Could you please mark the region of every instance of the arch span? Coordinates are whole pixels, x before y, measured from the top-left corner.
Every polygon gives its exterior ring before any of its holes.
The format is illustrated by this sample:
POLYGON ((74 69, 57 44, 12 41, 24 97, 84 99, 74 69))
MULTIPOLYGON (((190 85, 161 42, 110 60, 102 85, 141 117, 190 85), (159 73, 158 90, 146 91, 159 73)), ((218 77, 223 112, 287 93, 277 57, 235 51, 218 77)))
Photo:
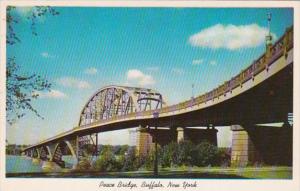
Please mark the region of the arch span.
POLYGON ((51 161, 52 161, 63 167, 65 167, 65 162, 62 157, 66 154, 69 153, 70 153, 73 159, 73 163, 76 164, 78 160, 77 157, 75 150, 70 142, 66 140, 64 140, 59 142, 58 142, 55 147, 52 156, 51 161), (69 148, 68 149, 68 150, 65 149, 69 148))
POLYGON ((161 94, 155 90, 144 88, 117 86, 112 85, 104 87, 97 91, 88 101, 83 108, 81 112, 79 122, 79 126, 86 125, 95 122, 111 118, 115 116, 126 115, 130 113, 155 109, 160 109, 165 104, 161 94))

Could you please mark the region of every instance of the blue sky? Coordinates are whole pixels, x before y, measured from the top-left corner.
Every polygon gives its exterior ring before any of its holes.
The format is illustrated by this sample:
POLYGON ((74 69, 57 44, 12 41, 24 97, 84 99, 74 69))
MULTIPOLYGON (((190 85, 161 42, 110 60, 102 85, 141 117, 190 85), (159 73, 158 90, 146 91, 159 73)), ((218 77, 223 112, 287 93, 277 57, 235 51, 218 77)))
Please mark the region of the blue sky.
MULTIPOLYGON (((53 85, 51 93, 41 93, 40 99, 36 100, 33 104, 45 119, 43 120, 30 113, 13 125, 7 127, 7 138, 9 142, 23 143, 28 144, 72 128, 77 125, 81 109, 92 94, 103 86, 112 84, 149 87, 157 90, 162 93, 168 104, 173 104, 188 99, 192 96, 192 84, 194 84, 194 94, 199 95, 216 87, 232 77, 250 64, 263 53, 265 48, 264 37, 267 31, 266 13, 272 12, 271 32, 275 38, 280 37, 293 22, 293 10, 285 8, 279 9, 269 9, 255 8, 251 9, 191 8, 81 8, 77 7, 56 8, 61 14, 57 16, 49 16, 39 19, 37 23, 37 30, 38 36, 32 36, 30 29, 30 23, 25 16, 33 9, 29 7, 16 9, 15 15, 21 22, 15 26, 22 43, 7 47, 7 57, 15 56, 17 62, 21 67, 22 72, 30 74, 37 73, 47 78, 53 85)), ((123 144, 129 142, 129 136, 127 130, 116 133, 103 133, 99 138, 100 143, 123 144), (112 138, 116 135, 121 138, 117 140, 112 138)), ((228 128, 225 130, 219 129, 220 145, 228 145, 230 141, 228 128)))

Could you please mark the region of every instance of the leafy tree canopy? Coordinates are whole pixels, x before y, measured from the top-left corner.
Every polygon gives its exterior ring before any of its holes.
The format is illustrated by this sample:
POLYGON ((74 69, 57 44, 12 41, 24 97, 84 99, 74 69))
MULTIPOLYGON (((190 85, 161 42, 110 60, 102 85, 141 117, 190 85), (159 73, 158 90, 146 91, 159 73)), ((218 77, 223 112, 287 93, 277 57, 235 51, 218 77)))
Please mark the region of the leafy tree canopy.
MULTIPOLYGON (((7 58, 6 73, 6 102, 7 122, 11 124, 17 120, 25 115, 28 110, 36 114, 37 116, 42 118, 39 114, 37 110, 32 106, 32 100, 37 99, 40 91, 50 91, 51 85, 48 81, 41 76, 34 73, 29 75, 21 74, 19 69, 21 65, 27 63, 16 64, 16 57, 7 58)), ((20 22, 20 18, 17 16, 16 11, 17 7, 9 6, 7 8, 6 16, 7 30, 6 41, 7 45, 12 46, 17 43, 21 43, 21 40, 15 30, 15 26, 20 22)), ((36 27, 38 18, 43 17, 47 15, 52 15, 54 16, 60 14, 54 8, 47 6, 37 6, 31 8, 26 18, 30 21, 30 29, 33 35, 37 37, 36 27)))

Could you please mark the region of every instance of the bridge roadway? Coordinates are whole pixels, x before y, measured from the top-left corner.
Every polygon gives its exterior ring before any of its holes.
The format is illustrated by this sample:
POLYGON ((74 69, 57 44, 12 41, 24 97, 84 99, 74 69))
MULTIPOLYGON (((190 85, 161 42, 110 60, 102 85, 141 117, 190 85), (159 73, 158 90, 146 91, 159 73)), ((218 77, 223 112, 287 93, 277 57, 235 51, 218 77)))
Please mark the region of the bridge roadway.
POLYGON ((239 124, 243 126, 250 126, 260 123, 287 122, 287 114, 293 112, 293 28, 289 28, 283 36, 273 45, 266 47, 266 52, 255 61, 247 68, 233 78, 209 92, 181 103, 159 109, 132 113, 125 115, 117 116, 104 120, 100 120, 86 125, 82 125, 28 147, 24 151, 41 146, 55 143, 61 140, 69 140, 74 139, 79 136, 84 136, 89 134, 135 127, 140 126, 153 126, 174 128, 180 127, 206 126, 213 123, 216 126, 229 126, 235 124, 239 124), (155 111, 159 114, 158 118, 154 119, 153 114, 155 111))

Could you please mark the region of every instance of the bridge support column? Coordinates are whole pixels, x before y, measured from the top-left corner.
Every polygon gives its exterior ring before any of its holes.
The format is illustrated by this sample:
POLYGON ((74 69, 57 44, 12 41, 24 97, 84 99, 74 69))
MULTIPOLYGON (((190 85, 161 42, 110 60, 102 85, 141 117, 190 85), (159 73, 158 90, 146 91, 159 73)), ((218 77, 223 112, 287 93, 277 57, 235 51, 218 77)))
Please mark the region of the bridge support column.
POLYGON ((292 165, 292 136, 293 134, 292 127, 278 127, 256 126, 252 125, 245 127, 238 125, 234 125, 230 128, 233 132, 232 139, 232 143, 231 164, 234 166, 245 166, 251 164, 257 164, 257 163, 269 165, 292 165))
POLYGON ((248 133, 242 126, 238 125, 233 125, 231 126, 232 134, 232 138, 231 157, 231 165, 234 166, 244 166, 248 165, 251 161, 260 161, 258 152, 257 152, 253 143, 248 133))
POLYGON ((145 127, 139 126, 137 129, 137 134, 136 151, 138 152, 136 152, 138 156, 144 156, 148 154, 150 152, 152 144, 152 137, 148 131, 145 127))
POLYGON ((177 130, 177 143, 178 143, 185 140, 185 134, 184 130, 186 130, 182 127, 177 127, 176 132, 177 130))
POLYGON ((32 161, 32 163, 38 165, 36 164, 40 164, 41 160, 42 159, 37 158, 33 158, 32 161))
POLYGON ((55 170, 56 165, 57 166, 55 162, 49 161, 43 161, 42 163, 42 167, 43 171, 48 172, 53 172, 51 171, 55 170))
POLYGON ((33 148, 32 161, 32 163, 38 165, 36 164, 40 164, 41 160, 40 159, 40 152, 39 148, 33 148))
POLYGON ((49 161, 52 162, 54 157, 53 157, 55 150, 56 143, 51 143, 53 144, 50 144, 46 147, 48 147, 48 153, 49 151, 48 158, 49 156, 49 161))

